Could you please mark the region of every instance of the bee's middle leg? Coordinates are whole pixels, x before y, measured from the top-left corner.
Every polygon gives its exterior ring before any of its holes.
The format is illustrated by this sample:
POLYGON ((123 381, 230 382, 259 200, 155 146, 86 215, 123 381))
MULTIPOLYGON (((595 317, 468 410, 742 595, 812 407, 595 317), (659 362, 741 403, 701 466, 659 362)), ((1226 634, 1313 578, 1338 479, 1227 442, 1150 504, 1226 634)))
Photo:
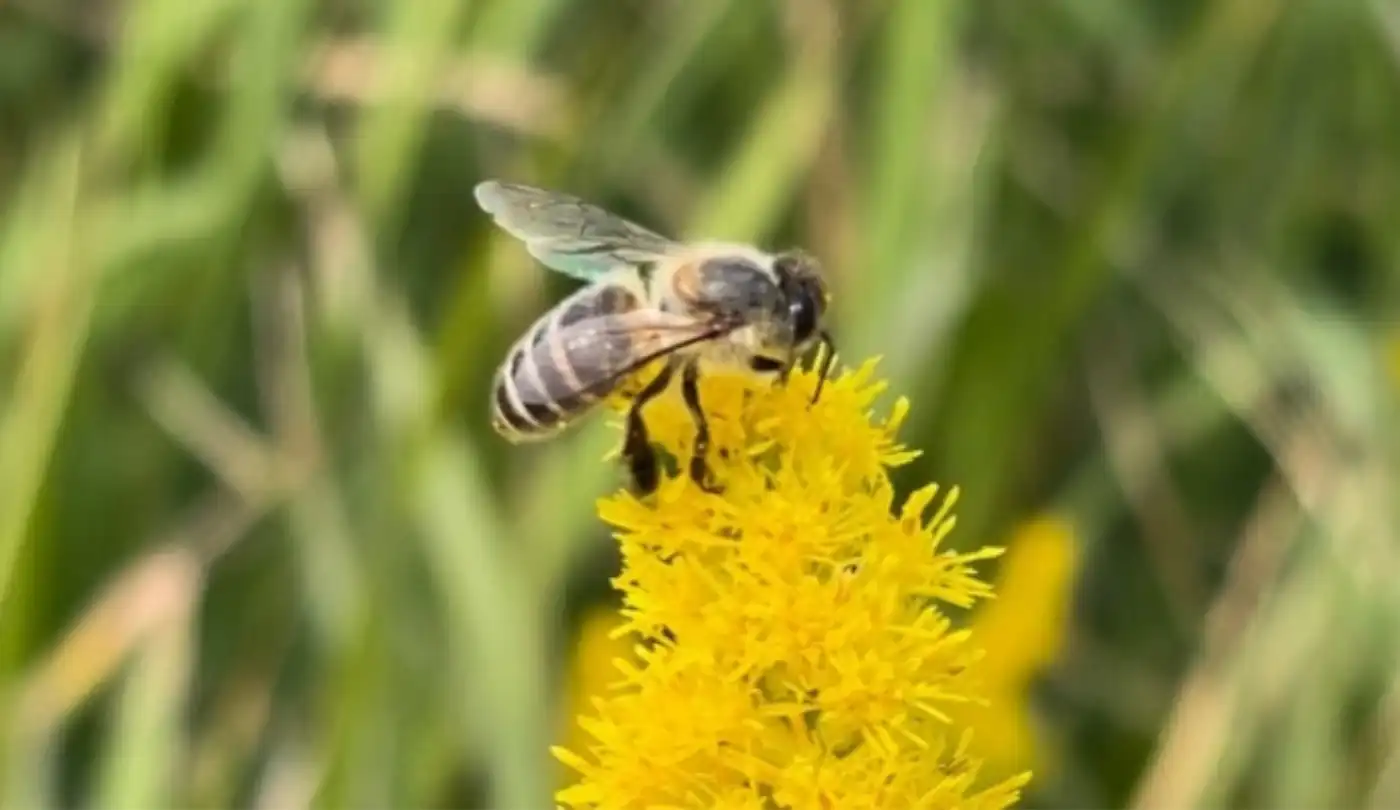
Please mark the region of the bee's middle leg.
POLYGON ((707 459, 710 437, 707 418, 700 403, 698 385, 699 371, 697 363, 692 360, 685 365, 682 376, 682 393, 683 399, 696 425, 696 432, 693 451, 689 466, 689 474, 693 481, 702 489, 709 492, 716 492, 720 489, 710 481, 707 459))
POLYGON ((671 381, 675 368, 674 362, 668 362, 657 375, 634 397, 628 410, 623 455, 627 462, 634 486, 643 495, 649 494, 657 488, 659 479, 656 451, 651 445, 641 410, 646 404, 664 391, 671 381))

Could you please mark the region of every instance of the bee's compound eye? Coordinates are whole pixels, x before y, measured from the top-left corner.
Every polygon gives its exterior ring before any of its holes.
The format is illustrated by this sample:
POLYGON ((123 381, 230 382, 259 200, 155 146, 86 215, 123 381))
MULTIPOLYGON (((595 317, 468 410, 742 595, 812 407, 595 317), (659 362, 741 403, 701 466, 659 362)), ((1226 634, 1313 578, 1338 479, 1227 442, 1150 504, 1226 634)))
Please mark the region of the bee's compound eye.
POLYGON ((811 338, 816 329, 818 316, 819 304, 815 298, 811 289, 805 287, 798 291, 790 303, 790 314, 794 337, 799 343, 804 342, 811 338))
POLYGON ((814 262, 803 254, 796 252, 787 252, 775 258, 773 267, 787 300, 789 322, 795 341, 800 344, 805 343, 813 337, 817 330, 819 321, 826 305, 826 290, 814 262))

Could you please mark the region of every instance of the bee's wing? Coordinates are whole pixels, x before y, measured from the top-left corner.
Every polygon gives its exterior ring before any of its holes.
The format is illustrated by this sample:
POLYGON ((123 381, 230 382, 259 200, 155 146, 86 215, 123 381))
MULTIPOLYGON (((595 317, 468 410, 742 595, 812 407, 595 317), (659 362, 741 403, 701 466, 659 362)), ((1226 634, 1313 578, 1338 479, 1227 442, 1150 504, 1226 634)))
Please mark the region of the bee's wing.
POLYGON ((489 179, 476 185, 474 195, 479 205, 504 230, 524 242, 530 254, 551 268, 579 279, 591 281, 621 265, 635 265, 659 260, 675 252, 680 247, 677 243, 587 202, 565 194, 489 179))
POLYGON ((583 319, 564 326, 531 347, 531 362, 520 364, 513 372, 516 391, 524 404, 544 404, 559 400, 561 395, 600 398, 611 392, 624 377, 657 359, 690 346, 726 335, 739 325, 726 319, 701 319, 650 308, 583 319))

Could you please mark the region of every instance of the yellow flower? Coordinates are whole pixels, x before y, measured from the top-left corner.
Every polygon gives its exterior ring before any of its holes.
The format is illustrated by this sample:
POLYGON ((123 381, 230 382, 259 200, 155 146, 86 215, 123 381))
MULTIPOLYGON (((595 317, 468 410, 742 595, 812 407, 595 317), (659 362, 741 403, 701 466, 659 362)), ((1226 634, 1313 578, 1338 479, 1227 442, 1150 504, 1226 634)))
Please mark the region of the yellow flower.
POLYGON ((1037 744, 1031 702, 1034 681, 1062 650, 1079 562, 1072 525, 1048 514, 1021 524, 1014 532, 997 578, 997 592, 1001 597, 978 608, 969 626, 986 653, 976 668, 987 703, 962 705, 951 715, 977 731, 972 750, 986 759, 988 773, 1006 775, 1030 768, 1042 773, 1055 767, 1049 748, 1037 744))
MULTIPOLYGON (((638 661, 631 652, 636 638, 615 632, 622 621, 613 605, 590 607, 586 612, 577 633, 562 697, 561 728, 557 737, 564 747, 573 750, 582 750, 592 739, 579 722, 579 713, 587 708, 595 697, 606 694, 617 676, 616 660, 638 661)), ((573 769, 563 766, 561 776, 563 785, 573 784, 576 775, 573 769)))
MULTIPOLYGON (((704 378, 700 395, 712 429, 710 463, 723 489, 718 495, 702 491, 684 475, 666 477, 654 495, 642 500, 625 491, 600 501, 600 515, 617 529, 625 568, 614 582, 623 594, 622 620, 614 634, 642 639, 634 650, 641 665, 618 659, 619 681, 578 723, 594 739, 581 750, 557 748, 555 756, 581 773, 581 781, 557 793, 558 802, 573 808, 1003 808, 1016 802, 1028 773, 984 785, 965 730, 950 723, 947 709, 979 698, 969 669, 981 654, 940 610, 940 604, 966 608, 991 593, 972 571, 973 562, 998 555, 998 548, 962 554, 937 549, 953 525, 954 493, 940 498, 937 486, 920 489, 897 506, 887 471, 916 457, 894 437, 909 408, 901 399, 886 420, 874 420, 870 408, 884 385, 873 381, 873 361, 828 382, 819 403, 809 407, 816 375, 798 371, 787 386, 772 386, 740 376, 704 378)), ((695 427, 674 390, 648 405, 646 417, 654 441, 685 463, 695 427)))

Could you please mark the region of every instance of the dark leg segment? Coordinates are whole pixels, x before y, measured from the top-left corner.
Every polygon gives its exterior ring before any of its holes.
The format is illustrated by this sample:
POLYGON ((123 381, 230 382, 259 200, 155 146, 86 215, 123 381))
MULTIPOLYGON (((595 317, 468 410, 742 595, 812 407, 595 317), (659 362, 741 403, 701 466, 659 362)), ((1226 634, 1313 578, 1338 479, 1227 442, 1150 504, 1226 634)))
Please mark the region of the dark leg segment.
POLYGON ((826 380, 835 361, 836 348, 830 334, 823 330, 819 336, 819 341, 824 350, 824 356, 822 361, 818 379, 814 391, 812 403, 815 404, 819 399, 826 380))
POLYGON ((696 424, 696 433, 693 453, 689 467, 689 473, 693 481, 704 490, 714 492, 719 489, 708 481, 708 467, 706 460, 708 452, 709 438, 708 423, 699 399, 698 382, 699 373, 697 364, 692 360, 684 367, 682 382, 682 394, 684 401, 696 424))
POLYGON ((668 362, 652 381, 647 384, 634 398, 628 412, 626 433, 623 450, 623 454, 628 464, 635 488, 642 495, 651 494, 658 485, 658 466, 656 454, 650 443, 644 421, 641 416, 641 408, 664 391, 669 384, 674 372, 675 362, 668 362))

